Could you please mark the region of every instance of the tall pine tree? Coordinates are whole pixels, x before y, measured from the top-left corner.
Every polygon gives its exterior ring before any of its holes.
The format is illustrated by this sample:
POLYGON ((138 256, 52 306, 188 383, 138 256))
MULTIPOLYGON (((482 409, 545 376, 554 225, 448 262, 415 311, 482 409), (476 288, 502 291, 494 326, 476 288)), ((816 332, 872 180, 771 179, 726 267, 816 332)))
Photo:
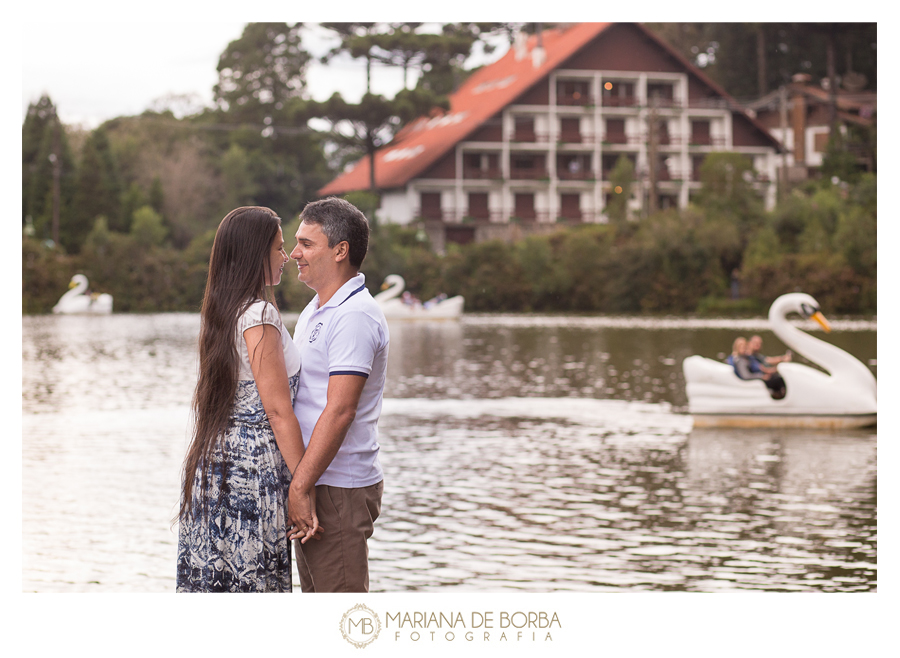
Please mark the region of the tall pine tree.
POLYGON ((128 230, 121 206, 122 190, 111 148, 105 129, 101 126, 91 133, 84 145, 78 173, 73 207, 66 221, 61 223, 60 232, 60 240, 69 252, 77 251, 92 228, 98 217, 105 217, 110 230, 124 232, 128 230))
POLYGON ((23 124, 22 145, 22 219, 24 227, 30 217, 37 239, 54 239, 53 219, 54 195, 59 217, 65 217, 72 204, 75 178, 75 164, 64 126, 60 122, 55 106, 50 98, 44 94, 36 103, 30 104, 23 124), (58 178, 58 188, 54 181, 55 174, 58 178))

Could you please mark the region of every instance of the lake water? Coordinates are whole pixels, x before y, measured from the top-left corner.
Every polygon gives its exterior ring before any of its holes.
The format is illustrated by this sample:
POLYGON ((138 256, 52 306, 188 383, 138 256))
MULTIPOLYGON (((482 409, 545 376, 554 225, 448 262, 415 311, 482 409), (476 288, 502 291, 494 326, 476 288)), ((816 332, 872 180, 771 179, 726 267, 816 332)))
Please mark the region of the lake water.
MULTIPOLYGON (((391 323, 391 354, 380 430, 385 483, 383 512, 370 543, 371 589, 379 592, 837 591, 876 591, 877 581, 876 430, 691 430, 680 363, 688 355, 725 356, 735 335, 762 334, 769 354, 784 349, 762 321, 466 315, 457 323, 391 323)), ((22 483, 22 590, 42 592, 174 592, 177 528, 171 525, 178 497, 180 468, 187 443, 188 408, 195 381, 197 314, 122 315, 102 317, 40 316, 23 318, 22 483)), ((827 340, 853 353, 877 373, 875 322, 838 320, 827 340)), ((291 328, 297 315, 284 316, 291 328)))

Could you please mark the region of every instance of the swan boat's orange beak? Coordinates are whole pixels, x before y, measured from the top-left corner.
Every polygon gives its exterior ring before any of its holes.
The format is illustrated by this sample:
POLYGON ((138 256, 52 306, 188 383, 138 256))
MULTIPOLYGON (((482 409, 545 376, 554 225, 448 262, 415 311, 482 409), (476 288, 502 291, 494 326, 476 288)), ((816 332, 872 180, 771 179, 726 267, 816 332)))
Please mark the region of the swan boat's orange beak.
POLYGON ((822 313, 817 311, 810 317, 814 320, 823 328, 825 332, 829 333, 831 332, 831 328, 828 322, 822 313))

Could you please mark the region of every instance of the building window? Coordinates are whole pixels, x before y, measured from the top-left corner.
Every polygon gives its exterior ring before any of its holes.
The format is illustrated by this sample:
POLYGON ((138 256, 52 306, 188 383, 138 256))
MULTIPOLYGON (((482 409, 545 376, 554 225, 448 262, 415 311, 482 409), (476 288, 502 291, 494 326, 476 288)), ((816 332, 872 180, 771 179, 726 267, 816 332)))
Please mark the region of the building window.
POLYGON ((536 141, 536 137, 533 117, 515 117, 515 126, 514 141, 531 142, 536 141))
POLYGON ((559 154, 557 157, 557 178, 565 180, 586 180, 593 177, 590 165, 590 156, 585 154, 559 154))
POLYGON ((490 216, 488 201, 488 193, 484 192, 470 192, 468 195, 468 216, 478 220, 488 220, 490 216))
POLYGON ((557 83, 557 105, 579 106, 588 105, 592 103, 591 102, 589 82, 585 80, 559 80, 557 83))
POLYGON ((499 168, 499 155, 495 153, 465 153, 463 156, 463 177, 469 179, 485 179, 500 178, 501 174, 499 168))
POLYGON ((655 181, 668 181, 672 179, 668 165, 668 158, 661 156, 656 157, 655 176, 655 181))
POLYGON ((605 121, 605 137, 604 141, 611 144, 626 144, 628 140, 625 131, 625 119, 619 118, 607 118, 605 121))
POLYGON ((533 180, 547 177, 546 163, 545 156, 529 154, 530 155, 515 155, 511 157, 511 177, 519 179, 529 179, 533 180))
POLYGON ((485 168, 482 154, 478 153, 465 153, 463 159, 463 165, 466 170, 476 170, 480 171, 485 168))
POLYGON ((602 102, 603 106, 613 107, 624 106, 633 106, 637 104, 634 90, 635 86, 633 82, 607 81, 603 83, 602 96, 602 102))
POLYGON ((420 192, 420 214, 424 219, 442 220, 441 199, 441 192, 420 192))
POLYGON ((631 160, 633 172, 636 167, 636 156, 633 154, 606 154, 602 156, 602 180, 610 180, 611 173, 616 166, 621 157, 625 157, 631 160))
POLYGON ((711 145, 712 143, 710 125, 710 120, 691 120, 691 144, 700 145, 711 145))
POLYGON ((515 207, 514 210, 514 216, 523 221, 534 221, 536 218, 535 206, 533 193, 515 193, 514 198, 515 207))
POLYGON ((658 82, 648 82, 647 87, 647 96, 649 105, 659 107, 670 107, 674 105, 674 86, 672 83, 658 82))
POLYGON ((571 143, 581 143, 582 137, 580 127, 580 119, 577 117, 564 117, 560 119, 560 141, 571 143))
POLYGON ((668 128, 668 121, 662 120, 658 120, 656 123, 656 132, 657 144, 662 145, 669 145, 671 141, 668 128))
POLYGON ((582 217, 580 206, 580 194, 576 193, 562 193, 560 196, 560 210, 559 214, 560 218, 572 221, 581 221, 582 217))

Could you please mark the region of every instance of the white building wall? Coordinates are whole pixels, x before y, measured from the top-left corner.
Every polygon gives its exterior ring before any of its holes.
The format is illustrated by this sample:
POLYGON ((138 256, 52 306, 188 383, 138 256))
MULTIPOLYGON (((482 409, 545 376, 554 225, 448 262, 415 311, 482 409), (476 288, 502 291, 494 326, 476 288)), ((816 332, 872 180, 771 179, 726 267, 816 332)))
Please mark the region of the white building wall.
POLYGON ((404 225, 410 223, 413 219, 413 203, 410 202, 410 197, 406 189, 383 192, 381 200, 381 205, 377 212, 377 215, 380 221, 404 225))

